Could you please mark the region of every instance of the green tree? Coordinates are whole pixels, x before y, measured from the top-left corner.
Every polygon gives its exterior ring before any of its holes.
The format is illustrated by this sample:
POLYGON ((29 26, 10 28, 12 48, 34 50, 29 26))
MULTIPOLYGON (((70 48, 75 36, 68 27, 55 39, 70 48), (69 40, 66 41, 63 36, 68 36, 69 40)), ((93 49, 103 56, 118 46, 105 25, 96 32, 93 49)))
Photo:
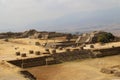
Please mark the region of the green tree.
POLYGON ((66 38, 68 42, 69 41, 72 39, 72 34, 67 34, 66 38))
POLYGON ((115 36, 114 38, 113 34, 109 33, 105 33, 107 32, 103 33, 99 35, 98 36, 97 41, 99 42, 106 43, 114 40, 115 36))
POLYGON ((115 38, 113 34, 109 33, 106 34, 108 38, 110 41, 114 40, 114 38, 115 38))

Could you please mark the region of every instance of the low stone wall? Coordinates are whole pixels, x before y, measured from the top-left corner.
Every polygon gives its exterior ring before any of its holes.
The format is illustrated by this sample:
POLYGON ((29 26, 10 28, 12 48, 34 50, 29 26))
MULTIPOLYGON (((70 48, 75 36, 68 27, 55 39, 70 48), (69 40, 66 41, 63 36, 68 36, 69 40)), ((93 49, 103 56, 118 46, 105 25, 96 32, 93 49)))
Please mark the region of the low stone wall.
POLYGON ((119 77, 120 77, 120 65, 117 65, 115 66, 103 68, 101 70, 102 73, 109 74, 114 74, 114 76, 119 77))
POLYGON ((44 65, 55 64, 55 60, 54 59, 50 61, 46 61, 47 57, 48 58, 52 56, 45 56, 41 57, 33 58, 25 59, 21 60, 23 59, 19 60, 8 61, 8 62, 13 64, 22 68, 26 68, 31 67, 40 66, 44 65))
POLYGON ((120 47, 115 47, 106 49, 93 50, 91 56, 94 57, 102 57, 109 56, 116 55, 120 54, 120 47))
POLYGON ((17 66, 21 66, 22 62, 22 60, 11 60, 13 61, 8 61, 8 62, 17 66))
POLYGON ((66 61, 70 61, 78 59, 83 59, 91 57, 90 56, 90 51, 88 50, 73 50, 75 51, 70 51, 59 53, 52 54, 51 56, 46 56, 33 58, 23 59, 17 60, 7 61, 12 64, 13 64, 22 68, 27 68, 32 67, 45 65, 49 65, 58 63, 66 61))
POLYGON ((93 58, 98 58, 108 56, 116 55, 120 54, 120 47, 115 47, 113 48, 106 49, 94 50, 80 50, 68 51, 60 53, 53 54, 53 57, 58 61, 62 62, 66 61, 70 61, 80 59, 93 58))
POLYGON ((80 59, 90 58, 91 56, 90 55, 91 51, 87 50, 78 50, 74 51, 70 51, 59 53, 53 54, 53 56, 55 59, 56 60, 62 62, 66 61, 70 61, 80 59))
POLYGON ((107 56, 115 55, 120 54, 120 47, 116 47, 116 48, 103 49, 97 50, 92 50, 94 51, 88 50, 81 50, 77 49, 73 50, 74 51, 69 50, 65 52, 51 54, 50 56, 46 56, 34 58, 25 59, 21 60, 17 60, 9 61, 8 62, 20 67, 25 68, 38 66, 47 65, 54 64, 67 61, 71 61, 79 59, 93 58, 97 58, 107 56))
POLYGON ((30 80, 37 80, 35 76, 28 71, 24 70, 22 70, 21 72, 20 70, 20 75, 21 73, 24 77, 29 79, 30 80))

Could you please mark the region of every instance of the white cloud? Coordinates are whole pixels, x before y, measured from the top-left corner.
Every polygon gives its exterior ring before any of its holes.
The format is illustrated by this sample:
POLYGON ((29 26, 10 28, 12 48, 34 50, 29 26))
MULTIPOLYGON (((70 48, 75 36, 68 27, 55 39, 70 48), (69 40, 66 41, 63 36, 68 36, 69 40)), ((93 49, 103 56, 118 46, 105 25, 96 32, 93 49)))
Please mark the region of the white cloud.
POLYGON ((107 9, 116 7, 120 7, 120 0, 0 0, 0 27, 1 25, 5 25, 9 26, 7 25, 20 26, 26 26, 24 25, 35 23, 40 21, 49 20, 55 19, 68 14, 80 12, 91 12, 93 11, 107 9))

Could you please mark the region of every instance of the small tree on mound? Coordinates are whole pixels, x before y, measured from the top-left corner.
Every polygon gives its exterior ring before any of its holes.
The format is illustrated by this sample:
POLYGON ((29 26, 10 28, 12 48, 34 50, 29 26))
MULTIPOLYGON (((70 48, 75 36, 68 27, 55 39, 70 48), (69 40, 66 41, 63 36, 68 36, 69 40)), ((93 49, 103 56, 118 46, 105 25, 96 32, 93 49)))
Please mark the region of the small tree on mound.
POLYGON ((114 36, 113 34, 109 33, 105 33, 107 32, 103 33, 100 33, 102 34, 98 35, 97 41, 103 43, 105 43, 113 41, 115 37, 114 36))

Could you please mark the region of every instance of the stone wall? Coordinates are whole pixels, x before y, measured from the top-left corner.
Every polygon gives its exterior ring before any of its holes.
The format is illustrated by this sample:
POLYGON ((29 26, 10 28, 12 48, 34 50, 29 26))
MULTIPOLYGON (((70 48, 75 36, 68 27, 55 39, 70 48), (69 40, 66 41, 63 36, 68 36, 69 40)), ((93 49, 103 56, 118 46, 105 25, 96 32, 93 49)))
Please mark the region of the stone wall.
POLYGON ((25 59, 21 60, 23 59, 19 60, 15 60, 9 61, 8 62, 13 64, 22 68, 26 68, 31 67, 40 66, 44 65, 55 64, 55 60, 54 59, 50 61, 51 60, 47 61, 45 60, 49 57, 52 57, 50 56, 42 56, 44 57, 40 57, 34 58, 25 59))
POLYGON ((106 49, 94 50, 80 50, 70 51, 59 53, 53 54, 53 56, 55 59, 56 60, 62 62, 75 60, 80 59, 93 58, 98 58, 107 56, 118 55, 120 54, 120 47, 115 47, 113 48, 106 49))
POLYGON ((86 50, 77 50, 75 51, 71 51, 59 53, 53 54, 53 56, 55 59, 56 60, 62 62, 66 61, 70 61, 80 59, 84 59, 92 57, 90 56, 91 52, 92 51, 86 50))
POLYGON ((90 51, 92 50, 82 50, 76 49, 72 51, 71 50, 69 51, 59 53, 55 53, 50 56, 46 56, 34 58, 31 58, 22 60, 18 60, 8 61, 8 62, 20 67, 25 68, 39 66, 45 65, 54 64, 67 61, 71 61, 79 59, 95 58, 97 58, 107 56, 116 55, 120 54, 120 47, 113 47, 115 48, 104 49, 96 50, 90 51))
POLYGON ((94 57, 102 57, 115 55, 119 55, 120 53, 120 47, 114 47, 112 48, 104 49, 94 50, 92 51, 91 56, 94 57))

